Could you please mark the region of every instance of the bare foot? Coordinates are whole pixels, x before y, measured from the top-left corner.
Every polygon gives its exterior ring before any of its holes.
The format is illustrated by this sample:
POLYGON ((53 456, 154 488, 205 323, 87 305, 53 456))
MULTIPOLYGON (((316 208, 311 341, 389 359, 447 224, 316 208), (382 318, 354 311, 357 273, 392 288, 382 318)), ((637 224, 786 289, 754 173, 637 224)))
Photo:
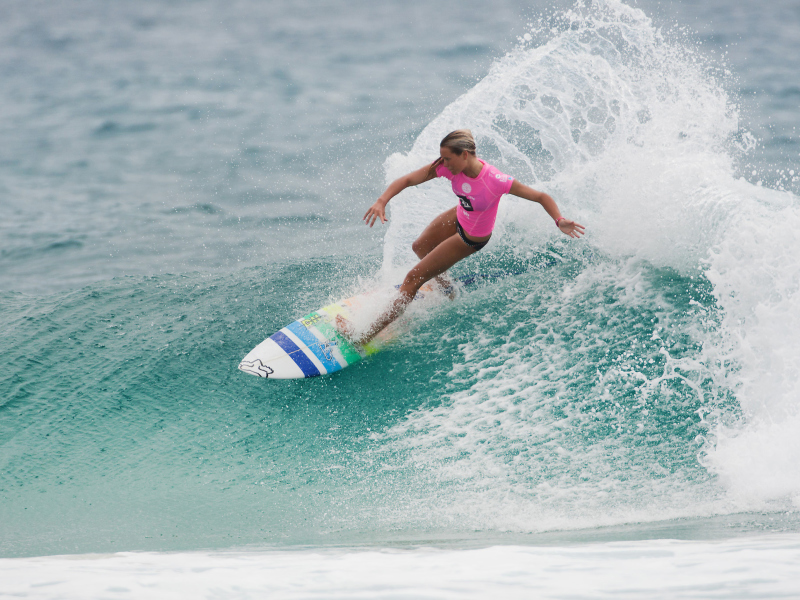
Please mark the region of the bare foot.
POLYGON ((355 334, 355 329, 351 322, 344 318, 341 314, 337 314, 335 318, 334 327, 342 336, 352 343, 360 343, 355 334))

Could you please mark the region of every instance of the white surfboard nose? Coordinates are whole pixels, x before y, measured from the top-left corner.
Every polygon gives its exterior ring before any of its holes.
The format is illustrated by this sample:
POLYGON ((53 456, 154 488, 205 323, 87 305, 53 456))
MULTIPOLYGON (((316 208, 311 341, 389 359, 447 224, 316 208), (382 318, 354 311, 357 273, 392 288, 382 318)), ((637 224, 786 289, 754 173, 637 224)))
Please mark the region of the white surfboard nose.
POLYGON ((246 373, 269 379, 292 379, 308 377, 307 375, 287 353, 269 337, 245 356, 239 365, 239 369, 246 373))

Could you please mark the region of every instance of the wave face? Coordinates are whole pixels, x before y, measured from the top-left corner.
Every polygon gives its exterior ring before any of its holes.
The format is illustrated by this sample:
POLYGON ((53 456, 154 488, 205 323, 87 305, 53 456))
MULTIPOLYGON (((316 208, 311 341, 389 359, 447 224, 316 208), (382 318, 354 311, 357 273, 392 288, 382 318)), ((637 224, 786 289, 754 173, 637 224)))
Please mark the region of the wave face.
MULTIPOLYGON (((476 84, 424 127, 408 153, 389 156, 384 168, 388 181, 435 158, 440 139, 453 128, 468 127, 475 133, 481 157, 523 182, 553 195, 563 212, 588 227, 582 241, 561 236, 540 207, 510 196, 502 201, 495 237, 485 250, 453 268, 454 275, 489 274, 449 304, 419 304, 410 316, 411 331, 385 352, 325 379, 268 382, 240 373, 235 366, 251 348, 295 317, 375 283, 374 271, 393 284, 413 262, 409 244, 436 214, 454 205, 453 194, 442 180, 406 191, 393 201, 381 260, 338 243, 324 258, 307 259, 317 241, 288 242, 303 225, 303 207, 281 218, 286 231, 272 240, 281 251, 266 266, 171 274, 158 268, 44 296, 0 290, 0 326, 5 369, 0 372, 0 556, 128 550, 184 550, 251 545, 428 543, 431 539, 584 541, 606 525, 617 540, 644 524, 684 518, 688 528, 729 532, 728 514, 750 533, 783 511, 780 528, 799 530, 795 514, 800 505, 800 417, 798 410, 800 280, 795 264, 800 248, 798 196, 749 182, 743 168, 757 141, 739 126, 740 109, 730 91, 736 82, 679 32, 661 32, 641 10, 612 0, 600 0, 543 18, 476 84)), ((44 245, 35 260, 42 262, 61 249, 44 245)), ((204 215, 215 212, 201 203, 189 210, 204 215)), ((232 241, 239 227, 228 217, 232 241)))

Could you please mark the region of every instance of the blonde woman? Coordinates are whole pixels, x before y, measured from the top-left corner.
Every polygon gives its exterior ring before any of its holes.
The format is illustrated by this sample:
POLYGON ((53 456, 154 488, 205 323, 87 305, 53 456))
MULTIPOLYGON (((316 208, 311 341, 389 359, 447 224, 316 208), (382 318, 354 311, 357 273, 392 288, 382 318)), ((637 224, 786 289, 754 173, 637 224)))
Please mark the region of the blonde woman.
POLYGON ((353 326, 339 315, 336 321, 338 330, 355 343, 364 344, 402 314, 423 284, 434 277, 445 286, 440 276, 456 263, 483 248, 491 237, 500 200, 503 194, 511 194, 540 204, 563 233, 573 238, 579 238, 584 232, 584 226, 562 216, 554 200, 548 195, 524 185, 477 157, 475 141, 470 130, 462 129, 451 132, 441 141, 439 159, 392 182, 362 218, 371 228, 378 219, 386 223, 385 207, 392 198, 408 187, 421 184, 437 177, 445 177, 452 182, 452 188, 460 203, 436 217, 412 245, 412 249, 421 261, 410 270, 399 289, 399 294, 388 310, 360 336, 356 336, 353 326))

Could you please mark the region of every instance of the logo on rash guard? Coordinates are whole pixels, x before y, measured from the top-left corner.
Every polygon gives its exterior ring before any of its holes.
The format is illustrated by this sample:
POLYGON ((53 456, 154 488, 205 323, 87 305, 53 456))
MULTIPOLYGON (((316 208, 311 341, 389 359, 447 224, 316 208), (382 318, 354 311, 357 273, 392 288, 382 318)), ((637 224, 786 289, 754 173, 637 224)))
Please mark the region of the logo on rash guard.
POLYGON ((468 197, 462 195, 458 195, 462 208, 466 211, 474 211, 474 209, 468 197))
POLYGON ((470 184, 465 182, 465 183, 462 184, 462 190, 465 194, 469 194, 471 191, 471 186, 470 184))

